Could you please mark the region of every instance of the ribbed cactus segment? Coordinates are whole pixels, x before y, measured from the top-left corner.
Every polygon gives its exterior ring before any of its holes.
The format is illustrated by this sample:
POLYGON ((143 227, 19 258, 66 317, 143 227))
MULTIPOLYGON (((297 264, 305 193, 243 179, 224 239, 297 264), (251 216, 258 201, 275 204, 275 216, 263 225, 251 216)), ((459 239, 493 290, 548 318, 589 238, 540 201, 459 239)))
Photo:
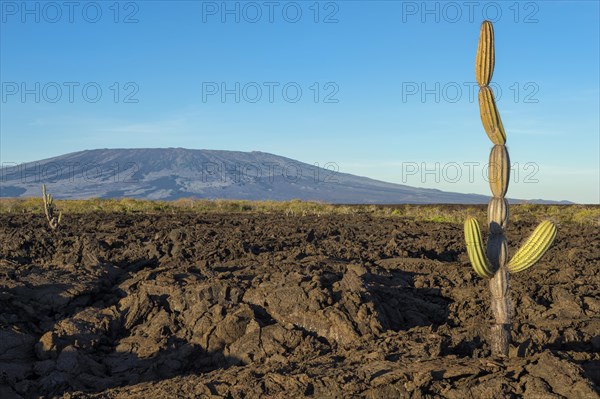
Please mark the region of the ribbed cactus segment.
POLYGON ((506 136, 500 115, 497 108, 493 92, 490 87, 480 87, 478 97, 480 111, 480 115, 484 129, 491 141, 496 145, 502 145, 506 143, 506 136))
POLYGON ((487 258, 494 271, 498 270, 500 268, 505 266, 507 262, 507 245, 505 236, 501 233, 502 234, 489 234, 488 239, 486 250, 487 258))
POLYGON ((490 155, 488 169, 488 175, 490 187, 494 197, 499 198, 503 198, 507 191, 509 183, 510 173, 510 161, 506 147, 503 145, 497 145, 492 148, 490 155))
POLYGON ((493 275, 492 269, 485 255, 480 228, 476 219, 471 217, 466 220, 464 225, 465 239, 467 248, 467 252, 472 266, 476 273, 481 277, 488 278, 493 275))
POLYGON ((551 221, 543 221, 534 231, 521 248, 516 253, 510 261, 508 265, 510 272, 515 273, 525 270, 534 265, 544 254, 548 250, 555 238, 557 233, 557 228, 551 221))
POLYGON ((508 201, 503 198, 492 198, 488 205, 488 223, 490 227, 490 233, 493 233, 497 234, 502 232, 506 227, 508 220, 509 214, 509 210, 508 201))
POLYGON ((486 20, 481 24, 480 35, 476 57, 476 80, 480 86, 488 86, 492 78, 495 60, 494 47, 494 33, 492 23, 486 20))

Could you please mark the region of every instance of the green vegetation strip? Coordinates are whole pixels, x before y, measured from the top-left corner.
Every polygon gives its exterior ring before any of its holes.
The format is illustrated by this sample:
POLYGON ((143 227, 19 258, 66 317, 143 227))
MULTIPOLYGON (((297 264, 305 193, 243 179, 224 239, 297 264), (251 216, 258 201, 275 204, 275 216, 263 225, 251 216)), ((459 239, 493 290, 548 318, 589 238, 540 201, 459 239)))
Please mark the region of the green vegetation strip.
MULTIPOLYGON (((207 200, 201 199, 182 199, 174 201, 155 201, 124 198, 117 199, 55 200, 56 208, 65 215, 96 212, 101 213, 166 213, 170 214, 189 213, 282 213, 288 216, 326 215, 335 214, 341 215, 360 214, 378 217, 404 218, 412 220, 462 224, 466 217, 475 217, 481 221, 486 221, 486 205, 338 205, 316 202, 309 202, 296 200, 288 201, 207 200)), ((531 220, 543 216, 559 223, 572 223, 590 225, 600 225, 600 205, 551 205, 521 204, 511 206, 511 217, 512 221, 531 220)), ((26 198, 22 199, 0 199, 0 214, 44 214, 44 206, 41 198, 26 198)))

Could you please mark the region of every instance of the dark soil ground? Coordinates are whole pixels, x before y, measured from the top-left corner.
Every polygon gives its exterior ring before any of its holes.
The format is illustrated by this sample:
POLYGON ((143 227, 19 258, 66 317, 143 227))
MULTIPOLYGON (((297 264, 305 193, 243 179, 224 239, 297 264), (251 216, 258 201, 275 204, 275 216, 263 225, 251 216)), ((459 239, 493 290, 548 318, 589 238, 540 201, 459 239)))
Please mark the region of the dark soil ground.
MULTIPOLYGON (((283 214, 129 215, 90 213, 75 219, 66 217, 64 229, 51 233, 42 215, 0 214, 0 399, 51 397, 76 398, 355 398, 600 398, 600 226, 561 225, 555 245, 534 268, 513 276, 511 293, 515 308, 512 346, 509 359, 492 358, 487 341, 492 318, 487 283, 473 272, 467 260, 461 224, 419 222, 365 215, 287 216, 283 214)), ((534 222, 524 220, 508 227, 509 253, 513 253, 535 227, 534 222)))

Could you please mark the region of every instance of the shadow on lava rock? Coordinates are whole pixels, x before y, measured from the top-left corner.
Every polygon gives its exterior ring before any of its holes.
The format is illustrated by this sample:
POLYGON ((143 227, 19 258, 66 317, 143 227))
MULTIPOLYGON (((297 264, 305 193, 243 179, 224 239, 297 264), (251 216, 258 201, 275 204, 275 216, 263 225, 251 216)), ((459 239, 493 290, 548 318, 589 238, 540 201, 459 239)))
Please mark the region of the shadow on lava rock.
POLYGON ((375 268, 372 273, 360 265, 325 260, 325 264, 317 267, 305 264, 280 265, 268 273, 252 262, 217 265, 208 271, 207 266, 151 267, 130 273, 109 264, 96 265, 95 269, 84 267, 69 272, 53 267, 34 267, 4 284, 0 299, 2 304, 0 358, 3 382, 24 396, 43 395, 60 395, 68 391, 99 392, 109 388, 165 379, 180 375, 203 373, 233 365, 259 364, 273 358, 280 359, 311 353, 327 353, 338 347, 353 348, 362 337, 375 337, 386 332, 443 324, 447 315, 447 300, 435 289, 416 289, 413 285, 413 273, 375 268))

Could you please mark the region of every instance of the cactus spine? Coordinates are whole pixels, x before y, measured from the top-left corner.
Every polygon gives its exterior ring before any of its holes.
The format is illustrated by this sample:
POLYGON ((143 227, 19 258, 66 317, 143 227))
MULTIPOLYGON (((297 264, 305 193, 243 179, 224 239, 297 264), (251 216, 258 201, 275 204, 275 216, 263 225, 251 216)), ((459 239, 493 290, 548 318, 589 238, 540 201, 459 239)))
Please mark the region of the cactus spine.
POLYGON ((508 189, 510 173, 510 161, 506 146, 506 134, 495 102, 493 90, 489 86, 492 77, 495 62, 493 25, 490 21, 484 21, 481 26, 476 59, 476 79, 479 85, 479 101, 481 120, 486 133, 494 145, 490 153, 488 175, 493 198, 489 201, 488 212, 489 235, 486 250, 484 255, 481 233, 477 221, 470 217, 465 223, 465 236, 469 258, 475 271, 479 276, 490 278, 491 304, 495 322, 492 327, 491 344, 493 354, 507 357, 511 338, 511 321, 513 310, 509 292, 509 272, 514 273, 525 270, 535 264, 549 248, 556 235, 556 226, 548 221, 542 222, 509 262, 508 260, 506 239, 504 233, 508 220, 508 203, 505 197, 508 189))
POLYGON ((52 230, 56 230, 59 226, 61 221, 62 215, 60 211, 58 217, 55 216, 55 208, 53 200, 53 196, 51 194, 47 194, 45 184, 42 185, 42 190, 44 206, 45 215, 52 230))

